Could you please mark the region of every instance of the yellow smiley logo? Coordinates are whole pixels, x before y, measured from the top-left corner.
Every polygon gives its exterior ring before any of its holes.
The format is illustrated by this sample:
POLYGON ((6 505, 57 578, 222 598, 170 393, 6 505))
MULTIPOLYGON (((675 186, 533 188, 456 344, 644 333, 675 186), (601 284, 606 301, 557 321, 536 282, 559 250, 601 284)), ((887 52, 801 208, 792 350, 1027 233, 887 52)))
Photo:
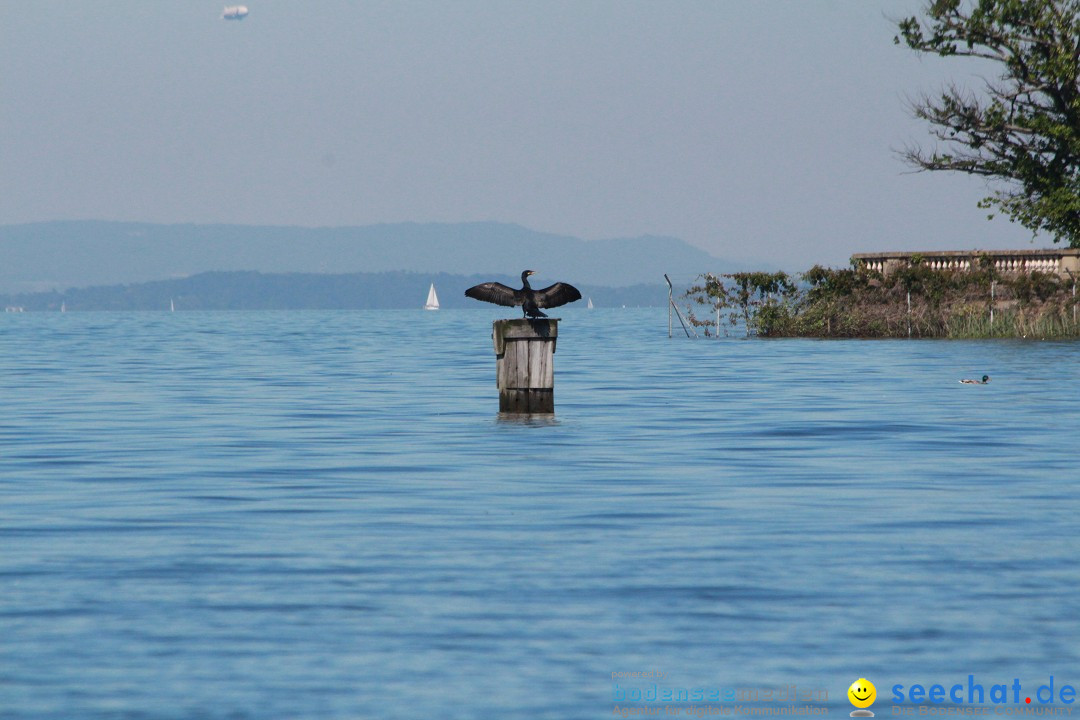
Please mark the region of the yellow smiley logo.
POLYGON ((851 703, 857 708, 866 708, 873 704, 876 698, 876 688, 872 683, 864 678, 860 678, 851 685, 848 690, 848 697, 851 703))

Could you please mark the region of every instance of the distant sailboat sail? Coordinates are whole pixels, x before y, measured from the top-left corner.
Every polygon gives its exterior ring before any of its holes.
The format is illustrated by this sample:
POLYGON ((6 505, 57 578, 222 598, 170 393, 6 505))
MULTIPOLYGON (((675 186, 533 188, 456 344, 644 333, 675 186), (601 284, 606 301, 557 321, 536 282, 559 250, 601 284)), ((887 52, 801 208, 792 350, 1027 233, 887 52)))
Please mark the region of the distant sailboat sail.
POLYGON ((588 297, 587 309, 593 309, 594 307, 591 297, 588 297))
POLYGON ((437 295, 433 284, 431 284, 424 309, 427 310, 438 310, 440 307, 437 295))

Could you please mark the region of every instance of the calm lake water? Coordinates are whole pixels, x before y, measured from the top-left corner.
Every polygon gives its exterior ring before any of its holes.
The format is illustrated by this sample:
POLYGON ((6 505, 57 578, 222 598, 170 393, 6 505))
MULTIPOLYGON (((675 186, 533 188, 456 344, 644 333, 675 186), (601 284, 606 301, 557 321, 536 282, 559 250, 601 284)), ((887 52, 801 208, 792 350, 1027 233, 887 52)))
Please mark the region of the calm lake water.
POLYGON ((831 718, 848 717, 847 687, 860 676, 876 683, 880 718, 894 684, 1022 681, 1026 693, 1049 680, 1080 686, 1079 344, 1074 342, 948 341, 668 340, 665 310, 564 309, 556 356, 556 416, 547 422, 499 420, 489 322, 505 309, 457 311, 11 314, 0 319, 0 718, 611 718, 619 690, 650 687, 652 681, 613 679, 613 673, 663 671, 662 687, 827 689, 831 718), (987 386, 963 386, 958 378, 991 375, 987 386))

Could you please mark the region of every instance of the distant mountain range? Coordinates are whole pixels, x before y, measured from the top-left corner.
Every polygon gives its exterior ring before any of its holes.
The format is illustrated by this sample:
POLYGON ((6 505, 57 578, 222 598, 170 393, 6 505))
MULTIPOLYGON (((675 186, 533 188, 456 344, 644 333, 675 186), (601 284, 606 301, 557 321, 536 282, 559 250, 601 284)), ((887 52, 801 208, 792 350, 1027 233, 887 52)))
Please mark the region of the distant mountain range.
MULTIPOLYGON (((240 271, 268 274, 287 274, 290 283, 316 283, 318 279, 294 274, 417 273, 423 290, 442 273, 461 277, 512 278, 525 268, 538 270, 535 282, 539 287, 561 279, 584 288, 663 284, 663 273, 687 278, 706 271, 721 272, 741 269, 675 238, 654 236, 591 241, 533 231, 517 225, 496 223, 430 224, 407 223, 335 228, 272 227, 217 225, 172 225, 95 221, 73 221, 0 226, 0 294, 12 295, 81 287, 118 285, 186 278, 209 272, 240 271)), ((416 303, 415 287, 408 287, 409 307, 416 303)), ((379 285, 385 298, 392 295, 389 286, 379 285)), ((264 275, 260 281, 264 287, 270 280, 264 275)), ((335 281, 326 280, 327 293, 335 281)))
MULTIPOLYGON (((495 280, 518 287, 520 279, 502 275, 467 276, 444 273, 411 273, 399 272, 342 274, 300 273, 267 274, 247 271, 201 273, 190 277, 131 284, 100 286, 30 293, 0 294, 0 307, 19 308, 28 311, 146 310, 178 310, 355 309, 419 308, 424 304, 431 283, 435 283, 442 308, 480 307, 481 303, 464 297, 466 287, 488 280, 495 280)), ((579 284, 584 299, 573 306, 582 309, 590 297, 596 307, 655 306, 666 304, 667 288, 662 284, 643 284, 614 288, 579 284)), ((512 318, 519 311, 506 308, 507 316, 512 318)))

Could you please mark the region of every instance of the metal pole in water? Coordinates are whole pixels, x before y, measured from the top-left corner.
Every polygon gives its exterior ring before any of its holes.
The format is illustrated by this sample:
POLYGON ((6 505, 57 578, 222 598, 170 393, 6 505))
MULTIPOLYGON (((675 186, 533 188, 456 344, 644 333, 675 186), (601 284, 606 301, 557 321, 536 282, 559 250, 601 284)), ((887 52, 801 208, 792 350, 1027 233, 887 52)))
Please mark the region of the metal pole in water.
MULTIPOLYGON (((688 328, 678 307, 673 301, 672 292, 672 284, 666 273, 664 275, 665 279, 669 287, 669 338, 671 337, 670 322, 670 318, 671 310, 673 309, 678 318, 683 329, 687 337, 691 337, 691 332, 688 328)), ((696 330, 693 336, 696 337, 696 330)))
POLYGON ((668 320, 668 331, 669 339, 672 338, 672 309, 674 305, 672 296, 673 290, 671 282, 666 273, 664 276, 669 288, 668 320))

